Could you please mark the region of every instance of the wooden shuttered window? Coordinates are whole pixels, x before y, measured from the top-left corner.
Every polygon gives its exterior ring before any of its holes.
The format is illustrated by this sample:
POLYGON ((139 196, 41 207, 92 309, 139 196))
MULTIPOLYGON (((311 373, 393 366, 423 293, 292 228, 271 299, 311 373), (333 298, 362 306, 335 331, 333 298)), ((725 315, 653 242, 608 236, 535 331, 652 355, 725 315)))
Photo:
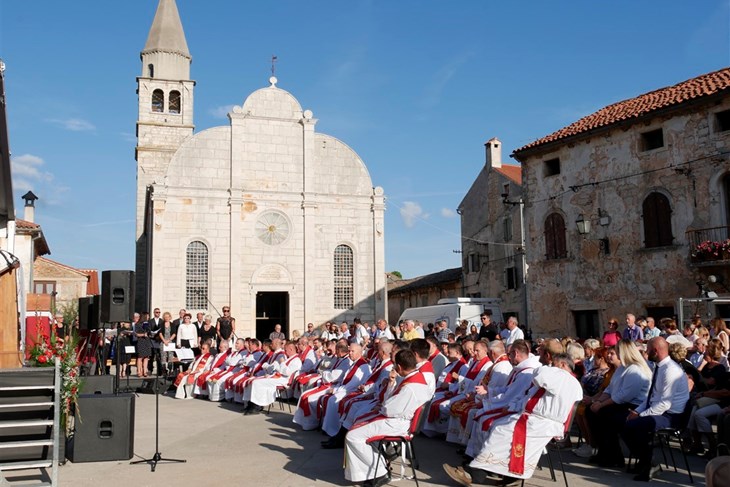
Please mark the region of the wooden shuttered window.
POLYGON ((659 247, 672 245, 673 241, 671 222, 671 207, 668 198, 660 192, 653 192, 645 198, 642 208, 644 231, 644 246, 647 248, 659 247))
POLYGON ((547 218, 545 222, 544 234, 545 238, 545 254, 547 260, 567 258, 566 233, 565 223, 562 216, 558 213, 552 213, 547 218))

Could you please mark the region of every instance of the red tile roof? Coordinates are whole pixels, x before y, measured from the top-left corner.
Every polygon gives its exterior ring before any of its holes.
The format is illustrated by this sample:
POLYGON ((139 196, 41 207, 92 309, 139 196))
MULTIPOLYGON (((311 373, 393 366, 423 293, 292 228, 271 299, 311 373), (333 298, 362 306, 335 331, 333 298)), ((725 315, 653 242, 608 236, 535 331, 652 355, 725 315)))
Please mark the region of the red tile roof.
POLYGON ((92 269, 80 269, 80 271, 84 273, 88 276, 89 280, 87 284, 87 289, 86 291, 87 295, 96 295, 100 294, 99 287, 99 279, 98 270, 92 269))
POLYGON ((730 89, 730 67, 699 76, 672 86, 666 87, 626 100, 618 102, 603 108, 551 134, 530 143, 514 151, 513 156, 527 150, 546 144, 564 139, 624 121, 638 118, 660 109, 669 107, 702 97, 716 94, 722 91, 730 89))
POLYGON ((502 166, 497 168, 492 168, 497 172, 503 175, 517 184, 520 185, 522 184, 522 167, 515 165, 510 165, 502 164, 502 166))
POLYGON ((40 225, 35 223, 31 222, 21 219, 17 219, 15 220, 16 224, 16 228, 21 229, 27 229, 29 230, 36 229, 40 228, 40 225))

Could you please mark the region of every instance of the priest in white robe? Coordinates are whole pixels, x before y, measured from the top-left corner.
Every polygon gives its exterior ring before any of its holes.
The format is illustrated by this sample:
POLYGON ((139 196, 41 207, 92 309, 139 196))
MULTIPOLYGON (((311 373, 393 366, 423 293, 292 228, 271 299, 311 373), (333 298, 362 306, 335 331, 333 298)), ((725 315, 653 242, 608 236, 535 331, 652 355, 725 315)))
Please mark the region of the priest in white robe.
POLYGON ((391 374, 385 400, 380 408, 364 418, 348 432, 345 442, 345 479, 351 482, 368 482, 374 486, 384 485, 388 479, 387 467, 383 458, 377 461, 379 456, 375 445, 366 444, 369 438, 381 435, 403 435, 407 433, 416 410, 432 398, 432 394, 423 375, 416 367, 415 354, 409 350, 401 350, 396 354, 394 370, 391 374), (396 374, 403 379, 396 384, 396 374))

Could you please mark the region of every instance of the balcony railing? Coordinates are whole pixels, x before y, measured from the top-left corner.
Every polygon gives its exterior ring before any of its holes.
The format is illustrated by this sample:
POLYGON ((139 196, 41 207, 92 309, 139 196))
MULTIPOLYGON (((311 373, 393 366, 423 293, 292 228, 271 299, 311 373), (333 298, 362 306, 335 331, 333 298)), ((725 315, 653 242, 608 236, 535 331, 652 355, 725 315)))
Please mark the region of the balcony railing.
POLYGON ((687 231, 686 234, 690 249, 690 262, 697 263, 723 261, 730 264, 730 226, 721 226, 687 231))

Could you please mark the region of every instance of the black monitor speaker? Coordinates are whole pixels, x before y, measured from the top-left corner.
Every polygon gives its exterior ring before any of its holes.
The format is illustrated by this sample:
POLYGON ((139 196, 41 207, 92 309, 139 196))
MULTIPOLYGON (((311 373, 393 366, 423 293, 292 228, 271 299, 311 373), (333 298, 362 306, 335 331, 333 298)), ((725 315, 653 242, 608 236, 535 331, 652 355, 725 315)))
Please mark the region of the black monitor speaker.
POLYGON ((100 320, 100 313, 101 295, 93 295, 79 298, 79 328, 82 330, 94 330, 99 328, 100 320))
POLYGON ((81 416, 81 420, 75 422, 73 440, 69 446, 68 457, 73 463, 110 461, 131 459, 134 453, 135 396, 131 394, 112 395, 108 394, 81 394, 78 399, 78 406, 81 416))
POLYGON ((103 323, 131 322, 134 312, 134 272, 126 270, 102 271, 102 293, 101 295, 100 318, 103 323))

